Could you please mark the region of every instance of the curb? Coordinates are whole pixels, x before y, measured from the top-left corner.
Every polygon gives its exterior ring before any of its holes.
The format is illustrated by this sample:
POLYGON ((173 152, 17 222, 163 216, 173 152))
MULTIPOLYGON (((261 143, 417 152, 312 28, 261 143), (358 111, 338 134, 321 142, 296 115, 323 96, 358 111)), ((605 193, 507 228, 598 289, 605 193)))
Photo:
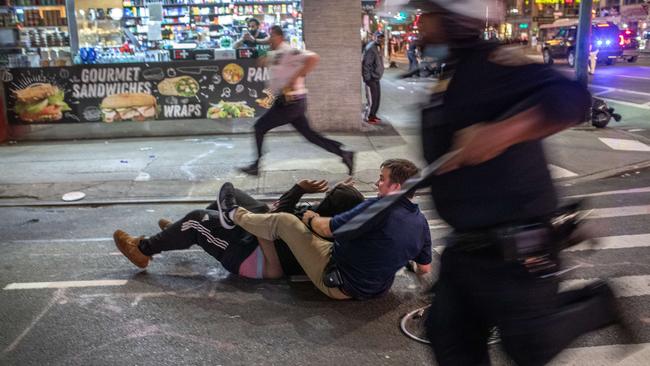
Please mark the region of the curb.
MULTIPOLYGON (((181 197, 146 199, 126 199, 104 200, 84 200, 73 202, 52 201, 32 202, 0 202, 0 208, 17 207, 75 207, 125 205, 152 204, 204 204, 214 202, 214 197, 200 197, 181 197)), ((650 168, 650 160, 646 160, 619 167, 587 174, 577 177, 554 179, 554 184, 569 185, 573 185, 611 177, 646 168, 650 168)), ((253 198, 263 202, 272 202, 278 199, 280 195, 254 195, 253 198)), ((365 198, 374 197, 375 193, 374 191, 361 192, 365 198)), ((416 193, 416 197, 428 195, 428 190, 424 189, 416 193)), ((304 198, 317 201, 321 198, 311 195, 305 195, 304 198)))

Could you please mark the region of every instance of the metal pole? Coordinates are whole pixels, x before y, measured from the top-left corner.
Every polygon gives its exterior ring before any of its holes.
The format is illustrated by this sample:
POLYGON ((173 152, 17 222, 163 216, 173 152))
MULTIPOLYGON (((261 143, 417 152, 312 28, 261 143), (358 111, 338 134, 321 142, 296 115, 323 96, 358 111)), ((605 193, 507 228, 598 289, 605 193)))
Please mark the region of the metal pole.
POLYGON ((587 70, 589 61, 590 41, 592 10, 592 0, 582 0, 580 6, 579 25, 577 35, 576 60, 575 66, 576 68, 576 80, 585 86, 588 86, 588 74, 587 70))

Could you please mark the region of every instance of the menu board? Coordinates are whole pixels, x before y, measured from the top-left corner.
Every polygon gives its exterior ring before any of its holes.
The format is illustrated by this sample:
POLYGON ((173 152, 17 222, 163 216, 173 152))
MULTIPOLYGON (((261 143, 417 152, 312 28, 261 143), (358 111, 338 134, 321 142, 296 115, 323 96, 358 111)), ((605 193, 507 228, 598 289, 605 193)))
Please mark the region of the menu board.
POLYGON ((268 69, 257 65, 255 59, 192 61, 166 63, 78 65, 68 67, 24 68, 2 70, 0 77, 4 85, 8 118, 11 124, 44 124, 91 122, 114 123, 125 121, 169 120, 180 119, 211 119, 254 118, 261 116, 273 103, 273 94, 264 86, 269 77, 268 69))

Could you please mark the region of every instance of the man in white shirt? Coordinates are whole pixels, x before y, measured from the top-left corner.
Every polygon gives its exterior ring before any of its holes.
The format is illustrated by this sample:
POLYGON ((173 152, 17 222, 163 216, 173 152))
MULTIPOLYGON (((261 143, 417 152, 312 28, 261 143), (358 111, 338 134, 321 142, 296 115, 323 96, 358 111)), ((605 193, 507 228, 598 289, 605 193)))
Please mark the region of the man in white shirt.
POLYGON ((319 60, 319 56, 315 53, 291 48, 284 40, 284 33, 281 27, 276 25, 271 28, 269 42, 272 50, 268 55, 266 61, 270 71, 270 79, 267 85, 277 97, 272 107, 257 120, 254 127, 258 156, 255 162, 248 166, 240 168, 242 172, 252 175, 259 175, 259 163, 263 154, 262 149, 264 136, 269 130, 286 124, 290 124, 309 141, 332 153, 341 157, 348 170, 348 174, 353 175, 353 152, 344 150, 341 143, 327 138, 313 130, 309 125, 306 115, 306 102, 307 90, 304 83, 304 77, 314 69, 319 60))

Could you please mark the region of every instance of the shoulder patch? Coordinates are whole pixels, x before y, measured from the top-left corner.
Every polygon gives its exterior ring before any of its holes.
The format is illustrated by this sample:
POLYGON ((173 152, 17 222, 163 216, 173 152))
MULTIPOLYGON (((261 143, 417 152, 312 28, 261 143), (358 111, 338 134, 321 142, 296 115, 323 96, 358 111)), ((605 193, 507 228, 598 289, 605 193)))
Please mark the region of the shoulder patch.
POLYGON ((534 63, 534 60, 525 54, 523 46, 502 46, 493 51, 488 57, 488 61, 499 65, 506 66, 519 66, 526 65, 534 63))

